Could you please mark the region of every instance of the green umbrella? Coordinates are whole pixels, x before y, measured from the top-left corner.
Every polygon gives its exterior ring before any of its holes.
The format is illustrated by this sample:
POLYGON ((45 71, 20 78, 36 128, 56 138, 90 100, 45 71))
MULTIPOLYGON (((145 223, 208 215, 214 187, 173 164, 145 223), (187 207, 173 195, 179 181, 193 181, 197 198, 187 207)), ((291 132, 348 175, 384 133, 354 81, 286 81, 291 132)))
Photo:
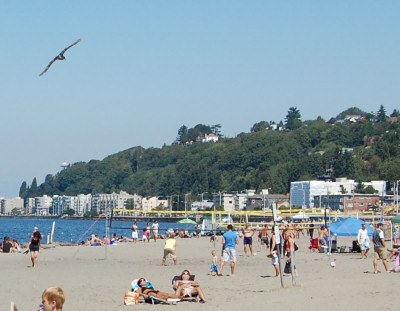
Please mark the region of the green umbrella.
POLYGON ((392 223, 400 223, 400 214, 399 216, 393 217, 391 220, 392 223))
POLYGON ((191 224, 195 225, 198 223, 193 220, 188 218, 184 218, 186 219, 179 220, 178 223, 181 224, 191 224))

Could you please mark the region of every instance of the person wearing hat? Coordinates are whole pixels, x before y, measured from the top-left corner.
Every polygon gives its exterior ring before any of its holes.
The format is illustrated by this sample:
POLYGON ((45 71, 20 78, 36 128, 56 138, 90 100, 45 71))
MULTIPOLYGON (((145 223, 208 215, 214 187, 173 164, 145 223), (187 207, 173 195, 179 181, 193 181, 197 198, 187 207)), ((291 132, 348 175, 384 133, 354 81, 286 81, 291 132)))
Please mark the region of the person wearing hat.
POLYGON ((386 272, 390 272, 387 262, 387 254, 386 249, 383 229, 383 225, 382 223, 378 223, 373 233, 372 238, 373 243, 374 247, 374 262, 373 260, 374 272, 375 274, 378 273, 378 259, 381 259, 385 268, 386 272))

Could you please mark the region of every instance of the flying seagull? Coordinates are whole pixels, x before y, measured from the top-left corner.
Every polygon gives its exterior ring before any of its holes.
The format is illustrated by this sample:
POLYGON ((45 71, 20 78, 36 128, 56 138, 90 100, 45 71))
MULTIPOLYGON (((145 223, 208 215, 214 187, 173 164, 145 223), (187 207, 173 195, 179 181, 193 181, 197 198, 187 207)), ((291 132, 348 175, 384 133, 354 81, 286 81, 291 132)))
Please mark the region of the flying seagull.
POLYGON ((70 48, 75 45, 81 41, 81 39, 79 39, 72 44, 64 49, 51 61, 50 62, 44 70, 39 76, 42 76, 43 74, 47 72, 47 71, 53 63, 57 60, 65 60, 65 58, 63 54, 70 48))

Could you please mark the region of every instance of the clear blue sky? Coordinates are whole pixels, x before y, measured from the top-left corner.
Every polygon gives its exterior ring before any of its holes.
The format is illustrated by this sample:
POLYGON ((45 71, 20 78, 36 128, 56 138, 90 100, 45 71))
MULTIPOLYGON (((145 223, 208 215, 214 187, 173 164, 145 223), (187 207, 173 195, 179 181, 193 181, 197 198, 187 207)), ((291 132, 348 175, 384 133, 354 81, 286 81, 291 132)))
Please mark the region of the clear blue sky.
POLYGON ((0 133, 0 196, 15 197, 23 180, 30 185, 34 176, 41 184, 47 174, 55 174, 64 160, 71 163, 105 157, 134 146, 157 147, 172 143, 181 125, 192 127, 198 124, 221 124, 223 134, 230 138, 241 132, 249 132, 253 124, 260 121, 283 121, 290 106, 300 109, 303 120, 316 119, 319 115, 327 119, 354 105, 368 112, 377 111, 383 104, 388 114, 399 107, 400 56, 399 1, 206 1, 101 1, 60 1, 2 0, 0 4, 0 99, 1 106, 0 133), (57 61, 42 78, 38 76, 54 56, 78 38, 84 40, 65 53, 66 61, 57 61))

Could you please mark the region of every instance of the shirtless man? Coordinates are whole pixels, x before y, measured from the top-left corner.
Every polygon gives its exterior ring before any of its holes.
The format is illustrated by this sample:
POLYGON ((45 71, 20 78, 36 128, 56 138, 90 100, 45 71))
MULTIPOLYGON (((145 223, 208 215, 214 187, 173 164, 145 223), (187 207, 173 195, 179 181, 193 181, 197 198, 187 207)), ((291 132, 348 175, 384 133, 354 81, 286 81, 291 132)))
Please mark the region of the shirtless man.
POLYGON ((248 245, 250 250, 251 256, 253 256, 252 238, 252 237, 254 234, 254 230, 248 223, 243 230, 244 240, 244 248, 245 256, 249 256, 247 254, 247 249, 246 245, 248 245))
POLYGON ((328 236, 328 232, 327 228, 323 225, 321 225, 321 226, 318 230, 318 237, 319 245, 322 247, 327 247, 326 239, 328 236))
POLYGON ((269 244, 269 231, 268 224, 264 224, 264 225, 261 231, 261 237, 260 252, 262 249, 263 245, 265 245, 267 250, 268 250, 269 244))

